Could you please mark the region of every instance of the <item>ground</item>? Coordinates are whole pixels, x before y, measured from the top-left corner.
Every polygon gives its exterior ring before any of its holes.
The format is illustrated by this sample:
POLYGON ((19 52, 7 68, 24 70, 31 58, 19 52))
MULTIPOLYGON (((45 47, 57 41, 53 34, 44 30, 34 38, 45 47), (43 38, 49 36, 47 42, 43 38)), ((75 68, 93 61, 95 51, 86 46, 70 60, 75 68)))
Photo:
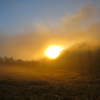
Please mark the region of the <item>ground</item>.
POLYGON ((68 80, 56 82, 55 80, 55 82, 41 81, 34 81, 30 80, 32 81, 21 80, 7 79, 1 79, 0 82, 0 100, 100 100, 100 80, 90 81, 74 80, 66 81, 68 80))

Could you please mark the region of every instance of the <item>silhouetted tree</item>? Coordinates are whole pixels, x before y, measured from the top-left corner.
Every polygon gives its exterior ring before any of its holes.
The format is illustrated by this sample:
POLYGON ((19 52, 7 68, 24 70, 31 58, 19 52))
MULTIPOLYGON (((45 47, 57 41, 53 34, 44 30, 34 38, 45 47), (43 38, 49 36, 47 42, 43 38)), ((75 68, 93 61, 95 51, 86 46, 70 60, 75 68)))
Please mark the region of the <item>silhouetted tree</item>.
POLYGON ((3 63, 3 59, 4 58, 0 57, 0 65, 4 64, 3 63))
POLYGON ((84 73, 83 62, 83 54, 82 53, 84 52, 80 51, 79 60, 79 65, 80 63, 79 69, 81 77, 83 77, 84 73))

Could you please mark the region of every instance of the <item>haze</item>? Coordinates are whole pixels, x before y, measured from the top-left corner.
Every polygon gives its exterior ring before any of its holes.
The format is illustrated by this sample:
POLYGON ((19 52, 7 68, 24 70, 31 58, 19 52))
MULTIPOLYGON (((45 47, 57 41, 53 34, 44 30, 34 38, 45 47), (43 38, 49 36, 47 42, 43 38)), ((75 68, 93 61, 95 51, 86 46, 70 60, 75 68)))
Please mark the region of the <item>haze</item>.
MULTIPOLYGON (((40 12, 38 14, 39 9, 33 10, 33 15, 36 16, 32 18, 31 12, 27 13, 29 9, 28 3, 26 6, 23 2, 18 1, 18 6, 20 3, 20 7, 18 9, 16 2, 13 2, 12 1, 11 8, 9 8, 9 11, 14 11, 13 13, 16 15, 9 16, 11 15, 12 12, 9 12, 10 14, 7 14, 7 7, 6 9, 5 6, 6 4, 8 8, 8 6, 7 1, 3 2, 0 4, 2 9, 5 8, 3 12, 2 10, 0 19, 1 17, 2 22, 0 26, 0 53, 1 57, 7 56, 8 57, 12 57, 15 59, 20 59, 29 60, 36 59, 34 60, 40 59, 45 57, 44 52, 47 48, 48 46, 52 45, 56 45, 60 46, 64 49, 67 48, 76 43, 82 42, 86 42, 91 43, 95 45, 99 45, 100 41, 100 6, 99 8, 100 2, 97 0, 94 2, 91 0, 88 1, 76 0, 76 4, 74 1, 70 3, 68 2, 64 0, 62 0, 61 7, 60 5, 60 1, 56 1, 59 9, 55 9, 55 4, 53 4, 53 1, 42 9, 47 12, 47 17, 46 15, 42 10, 42 12, 41 16, 38 15, 40 12), (51 10, 47 7, 48 5, 54 7, 51 10), (17 15, 15 13, 19 14, 18 15, 18 21, 16 24, 16 19, 17 15), (24 17, 25 19, 27 14, 27 20, 22 20, 24 17), (17 6, 14 9, 13 3, 17 6), (68 3, 71 5, 69 8, 68 7, 67 8, 68 3), (6 22, 4 18, 3 18, 5 15, 6 19, 6 22), (21 15, 24 13, 25 17, 21 15), (29 22, 27 24, 27 22, 29 18, 29 22), (63 6, 64 2, 66 5, 63 6), (72 4, 75 3, 75 5, 74 6, 72 4), (57 12, 57 13, 54 12, 58 11, 57 12), (63 12, 63 13, 60 12, 64 11, 63 12), (54 17, 51 16, 55 15, 54 16, 54 17)), ((43 0, 43 3, 46 5, 47 2, 43 0)), ((41 5, 37 1, 37 5, 41 5)), ((32 4, 31 7, 32 9, 32 4)))

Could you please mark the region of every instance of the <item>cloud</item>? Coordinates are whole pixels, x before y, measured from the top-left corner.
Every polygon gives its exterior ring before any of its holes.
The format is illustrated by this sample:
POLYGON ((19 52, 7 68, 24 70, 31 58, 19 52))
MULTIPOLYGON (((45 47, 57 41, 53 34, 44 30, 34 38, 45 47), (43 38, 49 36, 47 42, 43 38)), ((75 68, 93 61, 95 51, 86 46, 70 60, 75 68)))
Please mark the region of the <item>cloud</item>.
POLYGON ((24 59, 26 60, 43 58, 44 56, 44 52, 45 50, 48 46, 53 44, 63 46, 64 48, 68 47, 68 46, 78 42, 92 42, 96 43, 96 44, 100 42, 99 39, 100 41, 100 9, 93 4, 88 4, 90 5, 85 5, 80 8, 77 12, 76 14, 68 14, 67 17, 65 17, 61 19, 62 21, 61 23, 56 26, 58 27, 49 27, 49 25, 41 24, 38 23, 37 26, 38 27, 37 30, 25 30, 25 32, 20 34, 4 35, 4 33, 2 32, 0 32, 0 55, 2 56, 6 56, 11 57, 11 56, 18 59, 19 58, 24 59))

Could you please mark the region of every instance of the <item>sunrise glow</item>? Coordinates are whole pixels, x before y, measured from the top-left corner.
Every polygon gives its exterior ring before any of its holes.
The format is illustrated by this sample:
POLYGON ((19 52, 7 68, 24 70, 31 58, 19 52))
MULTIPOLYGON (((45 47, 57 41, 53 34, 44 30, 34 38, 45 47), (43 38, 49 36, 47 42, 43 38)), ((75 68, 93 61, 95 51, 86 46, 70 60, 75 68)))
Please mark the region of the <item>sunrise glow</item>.
POLYGON ((52 59, 57 58, 60 54, 61 48, 57 46, 50 46, 50 48, 49 46, 45 52, 45 55, 50 58, 52 59))

